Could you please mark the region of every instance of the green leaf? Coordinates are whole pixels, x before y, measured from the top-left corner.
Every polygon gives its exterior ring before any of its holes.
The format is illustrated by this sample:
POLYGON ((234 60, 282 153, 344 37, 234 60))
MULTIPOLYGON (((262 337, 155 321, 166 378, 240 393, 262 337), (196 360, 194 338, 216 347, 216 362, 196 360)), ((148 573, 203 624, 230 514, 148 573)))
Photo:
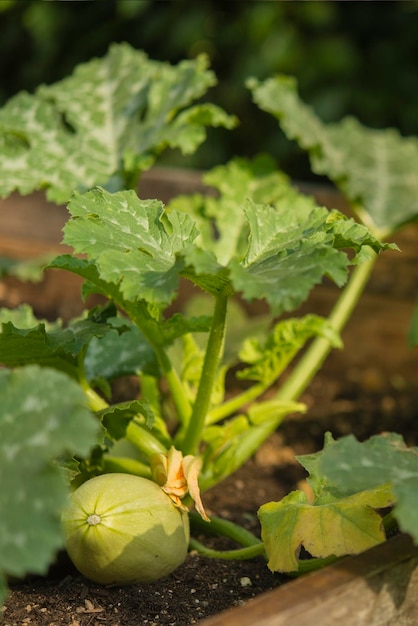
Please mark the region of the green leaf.
POLYGON ((28 572, 44 574, 55 553, 63 544, 60 522, 60 513, 66 499, 67 490, 60 472, 53 460, 66 452, 85 455, 96 441, 98 433, 98 425, 86 407, 83 392, 77 384, 62 373, 33 366, 29 366, 14 371, 0 370, 0 393, 2 404, 0 416, 0 480, 3 487, 0 491, 0 571, 16 576, 21 576, 28 572))
POLYGON ((54 258, 49 264, 48 268, 63 270, 71 272, 85 279, 85 282, 82 287, 82 294, 84 298, 92 294, 102 294, 107 298, 116 302, 122 306, 124 303, 123 297, 117 285, 106 281, 101 278, 97 267, 94 262, 68 254, 64 254, 54 258))
POLYGON ((351 492, 378 487, 384 483, 391 483, 396 502, 394 513, 403 531, 410 533, 418 542, 418 509, 417 504, 418 482, 418 448, 408 448, 400 435, 391 433, 382 435, 376 435, 364 442, 360 443, 351 435, 342 438, 325 449, 321 455, 319 461, 318 469, 328 481, 344 492, 351 492))
POLYGON ((31 306, 27 304, 23 304, 13 309, 4 308, 0 308, 0 324, 10 322, 19 329, 31 329, 36 326, 37 326, 41 321, 48 330, 56 329, 61 327, 61 323, 59 320, 53 323, 49 322, 46 320, 41 320, 36 317, 31 306))
POLYGON ((9 367, 15 367, 32 364, 37 364, 46 367, 51 367, 66 373, 75 378, 77 370, 77 364, 75 355, 64 350, 60 345, 53 341, 48 341, 49 338, 44 325, 40 323, 37 327, 30 329, 18 329, 10 322, 2 324, 2 331, 0 335, 0 363, 9 367))
POLYGON ((174 297, 183 265, 177 256, 186 246, 192 243, 197 234, 193 221, 186 214, 177 212, 165 214, 162 203, 156 200, 139 200, 134 191, 111 194, 101 188, 84 194, 74 194, 68 206, 72 218, 66 223, 64 242, 72 246, 77 253, 86 253, 97 265, 102 280, 117 285, 124 297, 129 300, 144 299, 159 306, 168 305, 174 297))
MULTIPOLYGON (((78 366, 77 355, 86 347, 93 337, 102 337, 110 330, 109 326, 103 323, 98 323, 89 317, 72 323, 66 328, 55 327, 48 331, 44 323, 39 323, 36 327, 28 328, 17 328, 11 321, 7 322, 3 321, 0 337, 0 363, 9 367, 13 367, 32 364, 37 364, 47 367, 52 367, 64 372, 73 377, 77 377, 78 366)), ((6 318, 6 312, 3 312, 2 319, 6 318)), ((18 317, 11 312, 11 318, 18 317)), ((21 314, 18 319, 22 320, 21 314)))
MULTIPOLYGON (((312 288, 326 275, 340 287, 345 283, 348 273, 348 259, 345 253, 338 249, 342 240, 341 214, 329 213, 327 209, 315 205, 311 198, 305 197, 290 209, 286 201, 280 202, 275 206, 257 205, 248 200, 245 211, 249 226, 249 237, 248 246, 243 258, 233 258, 229 264, 231 281, 236 291, 241 292, 245 300, 266 299, 275 315, 296 309, 307 297, 312 288)), ((345 246, 357 248, 360 243, 379 249, 379 243, 365 230, 360 234, 355 223, 346 219, 347 232, 355 233, 355 239, 344 238, 345 246)))
MULTIPOLYGON (((327 275, 340 286, 346 281, 348 260, 343 250, 351 247, 356 253, 350 262, 356 264, 390 246, 381 244, 366 228, 338 212, 319 207, 313 198, 298 192, 268 157, 260 156, 252 160, 234 159, 226 165, 215 168, 204 176, 204 182, 214 187, 219 194, 181 196, 170 202, 168 209, 182 211, 192 216, 199 231, 194 243, 214 256, 198 256, 194 247, 185 251, 186 261, 200 273, 211 272, 220 280, 222 267, 230 271, 225 275, 231 282, 235 291, 240 291, 246 300, 267 299, 275 315, 294 308, 304 301, 311 288, 327 275)), ((202 286, 210 292, 210 286, 202 286)), ((190 278, 196 282, 190 271, 190 278)))
POLYGON ((111 439, 116 441, 125 437, 127 427, 130 421, 135 417, 139 415, 143 416, 145 420, 145 426, 151 430, 154 423, 154 415, 147 401, 133 400, 110 406, 99 413, 103 425, 106 430, 106 435, 111 439))
POLYGON ((40 188, 46 188, 48 198, 56 202, 66 202, 74 189, 87 189, 99 184, 106 185, 115 190, 134 183, 142 170, 150 167, 159 153, 166 147, 178 147, 185 153, 193 152, 205 138, 205 127, 210 125, 233 127, 236 121, 214 105, 197 105, 187 108, 194 101, 201 97, 216 81, 214 74, 207 69, 208 63, 205 56, 180 62, 177 66, 149 60, 144 53, 123 44, 112 44, 106 56, 79 65, 69 77, 52 85, 43 85, 32 95, 22 92, 10 100, 0 111, 0 193, 4 198, 16 189, 23 195, 40 188))
POLYGON ((302 546, 314 557, 340 556, 359 553, 386 540, 381 517, 376 511, 393 503, 391 490, 387 487, 362 492, 324 505, 314 506, 309 504, 305 493, 301 491, 294 491, 280 501, 267 503, 260 508, 258 514, 262 528, 262 538, 268 558, 268 567, 275 572, 296 572, 299 567, 298 559, 302 546))
POLYGON ((266 155, 259 155, 251 160, 236 157, 225 165, 215 167, 203 176, 203 182, 218 192, 216 198, 211 194, 194 194, 190 196, 179 196, 170 201, 168 210, 174 209, 186 212, 193 217, 199 230, 198 244, 213 252, 218 263, 226 267, 233 256, 242 256, 246 251, 249 232, 249 224, 243 209, 249 197, 258 204, 273 204, 286 198, 288 205, 294 206, 302 196, 292 187, 288 178, 284 173, 278 170, 274 161, 266 155))
POLYGON ((309 339, 315 336, 324 336, 331 340, 333 347, 342 347, 341 340, 325 319, 315 315, 308 315, 302 318, 292 318, 280 321, 275 325, 271 332, 261 340, 256 337, 247 337, 239 354, 241 361, 252 365, 236 373, 238 378, 254 380, 261 382, 266 386, 271 385, 280 375, 309 339))
POLYGON ((258 106, 276 117, 288 138, 296 140, 301 148, 309 152, 312 168, 315 173, 328 176, 341 190, 352 204, 360 218, 375 234, 386 236, 404 224, 415 219, 418 213, 418 139, 414 137, 404 138, 394 129, 377 130, 362 126, 356 119, 348 117, 338 123, 324 124, 311 108, 303 103, 298 94, 296 80, 287 76, 278 75, 263 82, 251 79, 248 85, 258 106))
POLYGON ((93 381, 100 378, 111 380, 121 376, 134 375, 141 373, 159 374, 159 368, 154 350, 139 329, 127 318, 117 317, 108 319, 108 323, 113 328, 102 337, 93 337, 89 343, 84 362, 87 379, 93 381))
MULTIPOLYGON (((234 255, 244 254, 246 248, 249 231, 249 226, 243 207, 249 198, 260 204, 273 204, 291 191, 290 183, 286 175, 277 169, 276 163, 269 157, 264 155, 260 155, 251 160, 235 158, 225 165, 215 167, 204 175, 203 182, 207 185, 217 190, 218 194, 216 198, 209 195, 194 196, 195 208, 192 215, 196 220, 204 247, 213 251, 218 263, 225 267, 234 255), (215 224, 216 237, 213 236, 213 228, 215 224)), ((182 205, 186 200, 183 196, 172 201, 169 205, 181 209, 182 205)))
POLYGON ((320 470, 320 462, 325 450, 327 450, 336 442, 328 431, 325 435, 324 449, 319 452, 296 456, 299 463, 305 468, 309 475, 307 481, 314 493, 316 504, 325 504, 348 495, 352 495, 358 491, 362 491, 362 488, 354 490, 338 489, 335 484, 331 483, 320 470))
POLYGON ((237 236, 227 230, 228 219, 235 229, 236 211, 228 214, 220 210, 223 221, 223 237, 230 239, 230 249, 224 267, 216 256, 220 250, 216 246, 218 227, 216 221, 212 224, 210 235, 206 226, 199 232, 203 219, 171 207, 166 209, 158 200, 140 200, 132 190, 112 194, 100 188, 83 194, 75 193, 68 206, 71 216, 65 227, 64 242, 73 247, 75 252, 89 255, 88 263, 80 261, 74 271, 91 277, 91 282, 97 284, 100 292, 113 292, 115 297, 132 303, 142 300, 159 310, 170 304, 177 291, 180 276, 186 277, 202 289, 214 295, 240 292, 246 300, 266 299, 275 315, 294 309, 304 301, 313 287, 327 275, 341 287, 347 277, 349 261, 344 249, 352 247, 356 253, 368 246, 377 252, 388 246, 378 242, 367 229, 342 215, 317 206, 314 200, 287 188, 274 205, 256 204, 250 199, 240 208, 242 236, 237 236))

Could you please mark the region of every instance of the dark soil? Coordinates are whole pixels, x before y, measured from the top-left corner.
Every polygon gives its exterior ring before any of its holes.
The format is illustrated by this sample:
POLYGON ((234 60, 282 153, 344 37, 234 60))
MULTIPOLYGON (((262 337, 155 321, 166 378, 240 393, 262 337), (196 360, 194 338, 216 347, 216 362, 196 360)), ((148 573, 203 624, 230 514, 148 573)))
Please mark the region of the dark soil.
MULTIPOLYGON (((29 578, 21 584, 14 585, 4 608, 3 626, 134 626, 169 625, 184 626, 197 623, 207 617, 243 603, 251 597, 288 582, 285 577, 271 574, 262 558, 241 562, 210 560, 191 553, 183 565, 167 578, 154 584, 107 588, 91 583, 77 573, 65 555, 61 556, 46 578, 29 578)), ((380 388, 372 377, 352 382, 319 376, 303 398, 309 408, 308 415, 288 419, 279 430, 247 465, 220 486, 204 494, 204 502, 209 512, 241 523, 253 531, 258 531, 256 512, 260 505, 270 500, 278 500, 292 489, 303 488, 305 475, 294 455, 316 451, 322 447, 324 433, 329 430, 337 437, 352 432, 361 439, 382 431, 393 431, 401 433, 409 444, 418 445, 418 389, 380 388)), ((231 547, 223 541, 216 547, 231 547)), ((198 537, 207 543, 217 540, 198 537)))

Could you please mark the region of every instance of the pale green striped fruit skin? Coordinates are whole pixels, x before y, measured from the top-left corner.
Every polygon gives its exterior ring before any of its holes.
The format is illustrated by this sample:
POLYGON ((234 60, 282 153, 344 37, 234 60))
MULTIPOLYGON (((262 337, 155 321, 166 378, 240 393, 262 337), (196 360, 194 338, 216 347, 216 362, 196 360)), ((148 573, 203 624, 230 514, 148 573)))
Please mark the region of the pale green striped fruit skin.
POLYGON ((105 585, 124 585, 153 582, 167 575, 183 563, 186 558, 189 540, 189 523, 187 514, 174 506, 171 500, 157 484, 147 479, 127 474, 115 473, 102 475, 88 480, 70 495, 68 503, 62 515, 62 526, 68 554, 79 571, 90 580, 105 585))

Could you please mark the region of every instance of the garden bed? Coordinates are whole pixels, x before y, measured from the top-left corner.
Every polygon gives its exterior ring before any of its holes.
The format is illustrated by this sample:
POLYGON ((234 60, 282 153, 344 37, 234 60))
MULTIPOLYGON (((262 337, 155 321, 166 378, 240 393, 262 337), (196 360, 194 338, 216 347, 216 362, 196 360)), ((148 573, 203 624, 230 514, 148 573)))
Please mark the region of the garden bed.
MULTIPOLYGON (((166 579, 150 585, 127 588, 102 588, 82 578, 63 555, 46 578, 30 578, 13 588, 4 610, 4 625, 9 626, 28 624, 46 626, 65 624, 69 626, 171 624, 185 626, 208 618, 207 625, 261 624, 271 626, 291 622, 296 626, 316 621, 326 626, 338 620, 344 624, 412 624, 418 574, 418 553, 407 537, 400 536, 362 555, 349 558, 327 569, 294 581, 270 573, 262 559, 240 562, 209 561, 192 553, 182 566, 166 579), (215 616, 230 607, 236 607, 225 615, 215 616)), ((418 395, 416 353, 407 348, 406 334, 415 301, 418 276, 417 226, 409 226, 396 240, 403 253, 385 252, 377 265, 366 292, 343 335, 345 350, 333 352, 302 398, 310 408, 305 416, 289 418, 249 463, 220 486, 204 494, 205 505, 209 511, 257 529, 256 508, 270 500, 278 500, 291 490, 303 486, 304 473, 294 456, 315 451, 322 448, 324 433, 329 430, 337 437, 351 432, 361 439, 386 430, 401 433, 408 444, 417 445, 418 423, 417 417, 418 395)), ((0 256, 29 259, 52 250, 60 251, 61 230, 66 218, 66 208, 47 205, 42 194, 22 198, 15 195, 2 203, 0 214, 0 256)), ((74 276, 50 269, 40 284, 22 283, 9 277, 0 284, 0 304, 7 307, 29 301, 38 317, 69 319, 82 308, 79 296, 80 281, 74 276)), ((173 195, 199 188, 199 173, 156 169, 143 176, 140 197, 158 197, 164 201, 173 195)), ((336 294, 336 288, 326 283, 313 292, 303 310, 326 315, 336 294)), ((335 208, 346 209, 339 195, 329 188, 306 187, 321 202, 335 208)), ((254 315, 263 311, 260 304, 247 309, 254 315)), ((185 285, 184 298, 189 295, 185 285)))

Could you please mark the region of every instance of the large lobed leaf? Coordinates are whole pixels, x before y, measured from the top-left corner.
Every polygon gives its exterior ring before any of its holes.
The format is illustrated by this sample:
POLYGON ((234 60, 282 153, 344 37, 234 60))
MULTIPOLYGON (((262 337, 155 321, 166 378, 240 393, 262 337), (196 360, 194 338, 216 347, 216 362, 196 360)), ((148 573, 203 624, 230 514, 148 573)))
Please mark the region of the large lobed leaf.
POLYGON ((173 212, 165 215, 162 203, 156 200, 139 200, 134 191, 129 191, 112 194, 102 189, 98 189, 84 194, 74 194, 68 206, 72 218, 66 223, 64 242, 72 246, 77 253, 85 253, 96 262, 101 279, 112 284, 117 284, 127 300, 143 299, 163 306, 169 304, 173 298, 178 285, 179 275, 184 266, 180 254, 196 237, 197 231, 193 221, 186 213, 173 212))
MULTIPOLYGON (((219 291, 240 292, 246 300, 266 299, 275 315, 294 309, 304 301, 312 288, 326 275, 341 286, 347 278, 349 261, 343 249, 351 247, 357 253, 365 249, 377 251, 385 248, 368 231, 364 226, 317 205, 312 198, 299 194, 285 182, 273 205, 255 203, 252 199, 243 200, 228 212, 221 196, 218 206, 212 202, 207 216, 195 207, 189 213, 190 203, 182 203, 179 208, 165 208, 158 200, 140 200, 133 191, 112 193, 100 188, 83 194, 75 193, 67 206, 72 217, 66 224, 64 241, 78 253, 86 254, 97 275, 90 269, 88 279, 98 283, 101 294, 107 291, 132 302, 142 300, 162 309, 175 298, 180 276, 185 276, 206 291, 216 295, 219 291)), ((356 263, 359 257, 354 257, 351 262, 356 263)))
POLYGON ((67 490, 62 475, 53 460, 65 453, 86 455, 98 436, 98 425, 86 407, 84 395, 80 387, 63 373, 34 366, 28 366, 12 371, 6 369, 0 370, 0 393, 2 401, 2 410, 0 414, 0 483, 8 487, 0 490, 0 572, 20 577, 28 572, 44 574, 55 553, 63 544, 60 522, 60 512, 65 503, 67 490))
POLYGON ((394 129, 377 130, 365 127, 355 119, 350 117, 333 124, 326 124, 299 97, 295 78, 279 75, 262 82, 252 79, 247 83, 258 106, 276 117, 285 133, 289 138, 297 141, 301 148, 309 152, 312 168, 315 173, 328 176, 343 192, 353 205, 361 220, 377 234, 386 236, 405 223, 415 219, 418 213, 418 138, 404 138, 394 129))
POLYGON ((87 189, 99 184, 119 189, 134 181, 141 171, 151 166, 157 155, 167 146, 180 148, 184 153, 193 152, 205 138, 205 126, 233 127, 235 120, 213 104, 189 105, 202 96, 216 81, 214 74, 207 69, 207 60, 204 56, 180 62, 177 66, 150 60, 143 52, 135 50, 126 44, 113 44, 105 57, 79 65, 69 77, 52 85, 39 87, 34 94, 20 92, 0 110, 0 195, 5 197, 15 190, 25 195, 38 188, 46 188, 49 199, 58 202, 66 202, 74 189, 87 189))

